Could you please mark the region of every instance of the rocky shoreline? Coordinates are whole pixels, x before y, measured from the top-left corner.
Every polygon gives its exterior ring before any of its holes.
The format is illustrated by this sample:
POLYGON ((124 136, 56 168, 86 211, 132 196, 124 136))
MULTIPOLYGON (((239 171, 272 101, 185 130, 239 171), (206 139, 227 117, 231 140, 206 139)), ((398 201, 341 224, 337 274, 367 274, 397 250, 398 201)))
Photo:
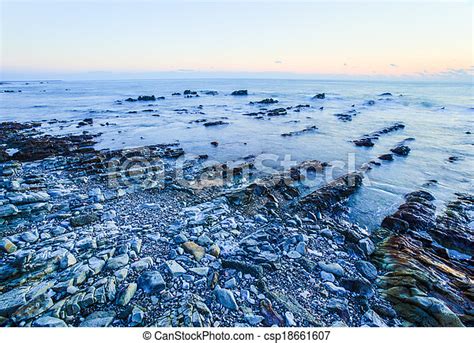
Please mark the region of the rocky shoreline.
MULTIPOLYGON (((252 155, 244 163, 203 166, 204 155, 189 161, 178 172, 174 162, 185 153, 178 143, 112 151, 94 149, 94 136, 87 133, 60 137, 41 135, 39 123, 1 123, 0 184, 0 326, 197 326, 375 326, 473 326, 473 276, 472 272, 474 200, 471 195, 459 194, 440 215, 436 213, 432 195, 424 191, 409 193, 398 211, 383 221, 380 229, 372 233, 348 220, 346 200, 362 186, 364 175, 378 161, 369 161, 359 170, 336 179, 315 189, 308 189, 303 182, 308 173, 322 174, 329 164, 318 161, 306 161, 286 171, 263 177, 257 176, 252 155)), ((371 141, 390 131, 382 129, 364 138, 371 141)), ((266 116, 286 115, 286 109, 265 112, 266 116)), ((289 135, 317 130, 313 127, 289 135)), ((392 130, 402 129, 404 125, 396 123, 392 130)), ((232 95, 245 96, 245 90, 232 95)))

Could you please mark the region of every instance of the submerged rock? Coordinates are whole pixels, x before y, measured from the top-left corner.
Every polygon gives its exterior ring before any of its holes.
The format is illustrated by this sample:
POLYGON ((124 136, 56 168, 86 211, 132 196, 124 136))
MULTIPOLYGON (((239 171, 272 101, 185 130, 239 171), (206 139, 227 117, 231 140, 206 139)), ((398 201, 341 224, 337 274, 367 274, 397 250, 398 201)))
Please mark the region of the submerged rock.
POLYGON ((254 102, 250 102, 250 104, 273 104, 278 103, 278 100, 276 100, 272 98, 267 98, 265 99, 264 99, 260 101, 254 102))
POLYGON ((325 99, 325 93, 319 93, 314 96, 313 95, 313 99, 325 99))
POLYGON ((215 126, 224 125, 228 125, 229 123, 219 120, 220 121, 206 122, 203 124, 205 127, 215 126))
POLYGON ((237 91, 233 91, 231 94, 231 95, 236 96, 241 96, 248 95, 248 91, 246 90, 235 90, 237 91))
POLYGON ((141 101, 155 101, 156 99, 157 98, 153 95, 149 96, 145 95, 141 96, 140 96, 136 99, 132 98, 128 98, 124 100, 130 102, 141 101))
POLYGON ((404 145, 400 145, 396 147, 392 149, 391 148, 391 153, 392 152, 397 155, 402 156, 407 156, 409 153, 411 149, 408 146, 404 145))

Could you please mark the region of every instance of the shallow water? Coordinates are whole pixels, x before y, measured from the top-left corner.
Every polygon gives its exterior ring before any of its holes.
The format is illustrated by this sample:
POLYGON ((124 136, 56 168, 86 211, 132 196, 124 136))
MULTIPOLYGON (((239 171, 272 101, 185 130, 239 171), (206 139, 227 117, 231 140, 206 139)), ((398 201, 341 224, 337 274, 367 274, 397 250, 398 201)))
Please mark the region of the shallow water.
POLYGON ((407 138, 416 138, 407 143, 412 150, 407 157, 395 157, 394 162, 386 162, 368 172, 365 185, 351 200, 351 218, 370 228, 376 227, 387 214, 392 213, 401 202, 404 194, 422 188, 432 191, 440 205, 453 198, 455 192, 472 192, 474 188, 474 135, 467 135, 466 131, 474 131, 473 84, 337 81, 268 80, 208 80, 53 81, 43 82, 9 82, 0 85, 0 90, 21 90, 21 93, 0 93, 0 121, 32 121, 58 119, 66 122, 43 125, 43 129, 53 133, 102 132, 97 147, 113 149, 163 143, 179 142, 187 154, 208 154, 210 160, 220 161, 237 160, 249 155, 272 154, 297 162, 310 159, 332 162, 335 166, 334 175, 339 175, 390 150, 399 142, 407 138), (381 136, 373 148, 357 147, 350 141, 363 135, 390 125, 399 121, 406 125, 405 129, 381 136), (242 115, 260 109, 294 106, 308 103, 311 108, 303 108, 300 112, 288 111, 288 115, 261 119, 242 115), (197 99, 170 95, 174 92, 182 92, 186 89, 219 91, 216 96, 201 94, 197 99), (152 94, 167 98, 153 102, 115 102, 126 98, 152 94), (353 106, 360 113, 349 122, 341 122, 334 114, 351 110, 353 106), (317 125, 318 131, 291 137, 281 137, 282 133, 299 130, 312 125, 317 125), (226 121, 228 125, 208 127, 190 121, 201 119, 226 121), (250 105, 249 101, 258 101, 269 97, 280 100, 278 104, 266 105, 250 105), (94 125, 77 128, 78 120, 93 117, 94 125), (248 88, 249 96, 230 96, 231 91, 248 88), (326 92, 326 100, 312 100, 312 95, 326 92), (453 163, 448 162, 450 155, 461 159, 453 163), (391 97, 377 96, 385 92, 393 93, 391 97), (219 147, 212 147, 210 141, 219 141, 219 147), (437 180, 436 184, 426 185, 427 180, 437 180), (178 113, 175 109, 187 109, 188 113, 178 113), (367 105, 367 100, 375 100, 374 106, 367 105), (141 112, 152 108, 155 112, 141 112))

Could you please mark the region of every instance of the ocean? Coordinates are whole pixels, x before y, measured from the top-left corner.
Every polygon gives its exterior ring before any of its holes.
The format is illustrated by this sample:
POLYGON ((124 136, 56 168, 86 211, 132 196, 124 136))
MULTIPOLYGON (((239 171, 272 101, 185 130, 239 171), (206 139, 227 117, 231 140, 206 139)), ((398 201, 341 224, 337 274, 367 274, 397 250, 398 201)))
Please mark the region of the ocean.
POLYGON ((350 218, 371 230, 377 227, 385 216, 394 212, 403 201, 403 195, 418 189, 426 189, 434 195, 439 209, 458 192, 472 192, 474 188, 474 134, 474 108, 472 83, 444 83, 410 82, 213 79, 187 80, 51 81, 5 82, 0 83, 0 121, 44 121, 41 130, 51 134, 64 134, 84 132, 101 133, 96 149, 118 149, 156 144, 179 142, 187 155, 209 155, 209 161, 225 162, 241 160, 248 155, 263 156, 270 160, 285 161, 291 164, 313 159, 331 163, 333 176, 341 175, 377 158, 401 142, 405 142, 412 149, 407 157, 395 157, 393 161, 382 161, 382 166, 374 166, 366 175, 365 185, 349 200, 350 218), (372 148, 354 146, 353 140, 398 122, 404 124, 406 128, 380 136, 372 148), (244 114, 257 113, 263 108, 288 108, 286 115, 258 118, 259 114, 250 116, 244 114), (141 95, 163 96, 164 100, 128 102, 124 100, 130 97, 135 98, 141 95), (292 136, 281 135, 313 126, 318 129, 292 136), (267 98, 279 100, 274 104, 249 104, 267 98), (91 117, 94 124, 78 127, 78 121, 91 117), (231 96, 232 92, 241 89, 248 90, 248 96, 231 96), (223 121, 225 125, 203 126, 203 118, 208 122, 223 121), (196 91, 199 97, 183 97, 184 90, 196 91), (344 122, 334 114, 349 114, 352 120, 344 122), (325 99, 312 99, 317 93, 325 93, 325 99), (298 109, 296 105, 310 105, 298 109), (216 91, 213 96, 205 91, 216 91), (211 145, 216 140, 219 146, 211 145))

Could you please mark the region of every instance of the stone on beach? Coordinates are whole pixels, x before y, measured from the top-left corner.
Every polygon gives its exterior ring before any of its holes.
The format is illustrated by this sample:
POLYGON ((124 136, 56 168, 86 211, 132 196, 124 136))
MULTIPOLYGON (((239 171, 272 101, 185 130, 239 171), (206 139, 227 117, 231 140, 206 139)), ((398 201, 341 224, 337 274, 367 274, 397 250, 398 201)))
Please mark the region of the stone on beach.
POLYGON ((152 294, 160 292, 166 288, 166 284, 161 274, 157 271, 145 271, 139 276, 137 281, 138 287, 146 293, 152 294))
POLYGON ((238 310, 239 307, 234 297, 233 293, 229 290, 221 288, 217 286, 214 291, 214 293, 218 302, 225 307, 232 310, 238 310))
POLYGON ((198 261, 199 261, 204 257, 205 253, 205 248, 191 241, 189 241, 182 244, 183 249, 188 253, 194 256, 194 258, 198 261))

